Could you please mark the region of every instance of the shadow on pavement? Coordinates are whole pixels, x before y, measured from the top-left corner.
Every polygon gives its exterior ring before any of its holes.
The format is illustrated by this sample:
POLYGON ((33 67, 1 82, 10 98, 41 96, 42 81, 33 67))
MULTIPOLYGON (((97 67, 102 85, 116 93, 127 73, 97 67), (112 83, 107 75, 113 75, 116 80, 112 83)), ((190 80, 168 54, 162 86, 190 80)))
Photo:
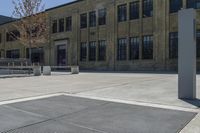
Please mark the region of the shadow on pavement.
POLYGON ((186 102, 193 105, 197 107, 200 107, 200 99, 191 100, 187 99, 180 99, 183 100, 185 102, 186 102))

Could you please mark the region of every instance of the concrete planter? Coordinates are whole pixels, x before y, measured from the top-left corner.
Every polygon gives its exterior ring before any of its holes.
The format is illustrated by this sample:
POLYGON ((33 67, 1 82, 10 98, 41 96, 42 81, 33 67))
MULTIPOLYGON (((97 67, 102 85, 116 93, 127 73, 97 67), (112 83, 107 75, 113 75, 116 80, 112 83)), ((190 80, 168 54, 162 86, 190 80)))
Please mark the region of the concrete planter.
POLYGON ((41 66, 34 66, 33 68, 33 72, 34 76, 41 76, 41 66))
POLYGON ((79 66, 71 66, 71 74, 79 74, 79 66))
POLYGON ((43 75, 51 75, 51 67, 49 66, 43 66, 43 75))

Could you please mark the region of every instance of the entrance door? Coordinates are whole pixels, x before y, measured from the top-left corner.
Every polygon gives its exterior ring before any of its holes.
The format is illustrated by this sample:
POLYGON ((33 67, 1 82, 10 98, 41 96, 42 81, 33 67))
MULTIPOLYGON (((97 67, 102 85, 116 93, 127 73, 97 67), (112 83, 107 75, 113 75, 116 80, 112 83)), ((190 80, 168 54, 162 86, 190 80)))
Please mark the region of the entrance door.
POLYGON ((57 45, 57 65, 60 66, 66 66, 67 65, 66 60, 66 45, 57 45))

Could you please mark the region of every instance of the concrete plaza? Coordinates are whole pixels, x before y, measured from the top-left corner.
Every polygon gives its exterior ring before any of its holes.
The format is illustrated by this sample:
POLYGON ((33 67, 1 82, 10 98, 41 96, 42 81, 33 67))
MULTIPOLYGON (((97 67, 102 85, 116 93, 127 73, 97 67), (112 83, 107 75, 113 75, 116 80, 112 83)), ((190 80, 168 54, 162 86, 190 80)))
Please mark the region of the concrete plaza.
MULTIPOLYGON (((51 76, 30 77, 2 78, 0 80, 0 104, 3 106, 11 101, 11 103, 15 103, 15 101, 22 99, 28 99, 34 97, 38 97, 48 95, 50 96, 56 94, 67 94, 73 96, 106 101, 132 104, 132 106, 140 105, 144 107, 149 107, 162 108, 172 110, 176 110, 190 112, 194 112, 198 113, 200 105, 200 100, 198 99, 193 101, 187 100, 181 100, 177 99, 177 91, 178 93, 177 84, 177 74, 165 74, 159 73, 155 74, 149 73, 81 73, 78 75, 72 75, 65 73, 55 73, 51 76)), ((200 116, 198 115, 181 131, 186 133, 191 132, 200 132, 200 116)), ((197 88, 200 88, 200 75, 197 75, 197 88)), ((200 98, 200 92, 198 89, 197 93, 200 98)))

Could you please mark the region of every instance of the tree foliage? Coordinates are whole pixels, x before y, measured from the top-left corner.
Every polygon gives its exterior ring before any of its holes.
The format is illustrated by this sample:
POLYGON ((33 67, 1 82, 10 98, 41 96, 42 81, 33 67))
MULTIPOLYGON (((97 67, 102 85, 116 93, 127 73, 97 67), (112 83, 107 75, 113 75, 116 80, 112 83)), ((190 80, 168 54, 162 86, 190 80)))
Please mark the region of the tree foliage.
POLYGON ((42 0, 14 0, 12 1, 14 6, 13 17, 18 19, 13 25, 16 30, 19 31, 20 35, 16 36, 16 37, 21 43, 27 47, 31 48, 34 47, 38 47, 42 44, 47 44, 49 32, 48 34, 48 27, 47 14, 48 13, 44 12, 44 5, 42 2, 42 0))

